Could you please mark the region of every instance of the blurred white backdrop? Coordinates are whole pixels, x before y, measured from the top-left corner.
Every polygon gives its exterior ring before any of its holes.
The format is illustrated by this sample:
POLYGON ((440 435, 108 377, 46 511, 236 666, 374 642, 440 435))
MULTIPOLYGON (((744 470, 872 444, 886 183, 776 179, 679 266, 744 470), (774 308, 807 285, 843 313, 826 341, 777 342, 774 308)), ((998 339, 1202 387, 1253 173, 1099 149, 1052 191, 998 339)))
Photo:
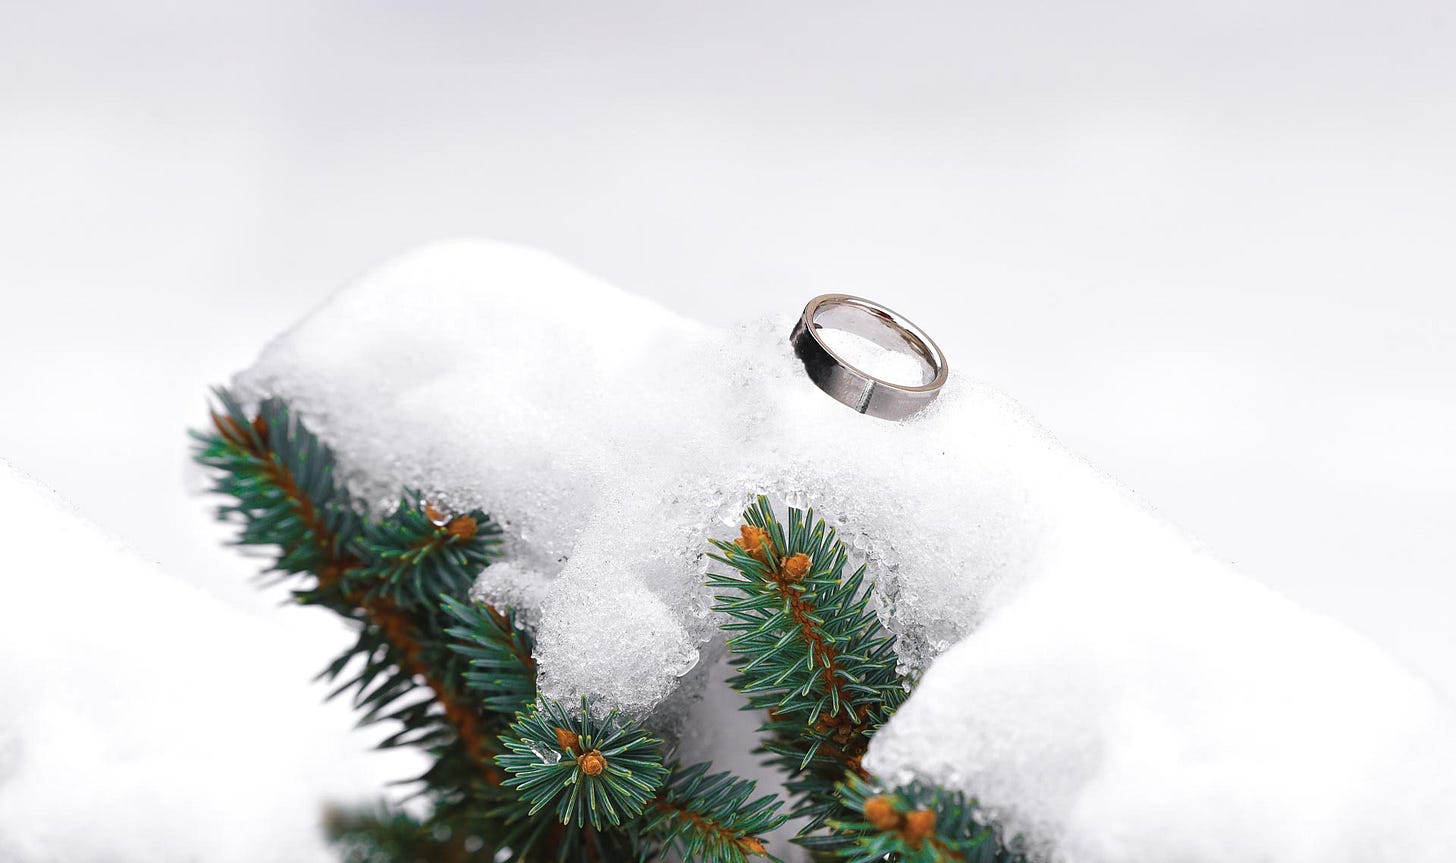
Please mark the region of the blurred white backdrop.
MULTIPOLYGON (((1446 691, 1456 694, 1456 450, 1456 13, 1443 2, 513 4, 422 2, 79 3, 2 1, 0 29, 0 455, 43 480, 164 569, 256 615, 273 615, 277 595, 257 596, 198 499, 188 497, 184 429, 202 420, 207 387, 249 363, 261 345, 367 266, 430 238, 473 234, 531 243, 701 320, 730 322, 835 290, 875 297, 929 328, 960 373, 991 381, 1022 401, 1073 449, 1129 485, 1243 571, 1367 634, 1446 691)), ((301 615, 292 626, 326 626, 323 615, 301 615)), ((324 662, 300 657, 301 678, 324 662)))

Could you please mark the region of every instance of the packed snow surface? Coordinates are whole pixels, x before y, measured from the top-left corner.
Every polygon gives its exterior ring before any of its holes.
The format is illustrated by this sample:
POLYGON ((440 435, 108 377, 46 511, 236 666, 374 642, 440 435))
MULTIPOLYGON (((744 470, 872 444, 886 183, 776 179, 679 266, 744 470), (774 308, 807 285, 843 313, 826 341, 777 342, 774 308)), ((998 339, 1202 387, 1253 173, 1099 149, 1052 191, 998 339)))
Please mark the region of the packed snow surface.
POLYGON ((877 610, 898 639, 901 664, 924 683, 870 750, 870 765, 889 781, 919 776, 966 789, 1042 854, 1074 861, 1343 861, 1452 859, 1452 717, 1433 691, 1368 643, 1236 574, 1164 523, 1130 494, 1067 452, 1008 400, 956 367, 940 401, 909 423, 863 417, 816 390, 786 342, 798 305, 734 330, 696 324, 535 251, 481 241, 435 245, 383 267, 335 297, 271 345, 237 383, 244 396, 282 395, 339 451, 350 484, 370 503, 385 508, 408 485, 451 507, 481 506, 502 521, 510 537, 510 565, 486 569, 477 593, 525 606, 539 625, 538 658, 544 694, 569 700, 584 695, 639 715, 681 714, 719 644, 703 584, 705 537, 733 535, 739 512, 755 492, 823 514, 871 570, 877 610))

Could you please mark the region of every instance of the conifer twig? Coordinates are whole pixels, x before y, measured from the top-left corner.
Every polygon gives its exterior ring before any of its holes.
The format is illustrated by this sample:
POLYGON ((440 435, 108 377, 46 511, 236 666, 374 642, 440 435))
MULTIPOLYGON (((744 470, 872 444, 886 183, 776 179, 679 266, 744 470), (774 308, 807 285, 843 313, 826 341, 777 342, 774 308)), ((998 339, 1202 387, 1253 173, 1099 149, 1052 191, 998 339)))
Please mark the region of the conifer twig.
MULTIPOLYGON (((467 754, 485 768, 485 779, 495 785, 502 780, 480 726, 480 712, 437 674, 424 657, 425 652, 414 618, 392 600, 346 584, 348 575, 365 568, 365 561, 348 550, 348 538, 337 535, 280 457, 269 449, 269 437, 276 432, 261 412, 249 423, 243 424, 232 413, 221 415, 215 411, 210 416, 219 435, 234 451, 255 461, 260 474, 275 487, 294 512, 321 560, 313 571, 317 581, 317 594, 337 593, 344 603, 360 611, 389 643, 395 659, 408 675, 423 679, 456 732, 467 754)), ((414 550, 424 554, 452 538, 467 541, 476 537, 477 521, 469 516, 457 516, 445 525, 440 537, 429 537, 414 550)))
POLYGON ((1020 853, 1004 844, 994 830, 977 821, 978 807, 962 795, 917 782, 893 791, 883 790, 864 780, 850 779, 838 789, 848 814, 841 820, 832 821, 831 825, 840 835, 854 840, 852 845, 840 849, 840 857, 847 863, 871 863, 891 859, 906 863, 1025 863, 1020 853))
POLYGON ((787 522, 781 522, 763 496, 745 511, 739 537, 731 542, 714 540, 712 559, 727 566, 727 571, 709 571, 707 584, 715 591, 714 608, 731 618, 724 627, 736 674, 729 682, 748 697, 750 706, 768 712, 763 748, 789 777, 785 784, 796 800, 792 816, 807 819, 799 841, 807 846, 825 847, 808 835, 844 811, 834 787, 847 776, 865 778, 862 759, 873 733, 903 700, 906 688, 895 671, 893 640, 868 608, 863 565, 846 577, 847 551, 834 530, 808 512, 790 508, 787 522))
POLYGON ((736 778, 726 771, 710 775, 711 763, 704 762, 685 768, 674 768, 667 782, 643 817, 640 829, 646 836, 656 839, 666 848, 675 848, 683 860, 707 860, 713 863, 745 863, 748 857, 756 856, 779 860, 766 850, 764 835, 780 826, 788 817, 779 813, 780 802, 772 793, 750 801, 756 783, 736 778))

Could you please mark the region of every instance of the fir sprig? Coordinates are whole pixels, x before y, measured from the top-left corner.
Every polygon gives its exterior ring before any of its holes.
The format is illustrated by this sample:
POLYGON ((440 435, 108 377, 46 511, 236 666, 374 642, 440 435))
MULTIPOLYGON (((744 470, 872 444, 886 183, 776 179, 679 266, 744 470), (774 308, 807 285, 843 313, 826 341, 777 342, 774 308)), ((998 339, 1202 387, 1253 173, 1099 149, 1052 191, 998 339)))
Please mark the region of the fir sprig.
POLYGON ((750 707, 767 711, 765 750, 790 777, 785 785, 795 797, 793 816, 807 818, 806 835, 843 810, 833 787, 847 775, 865 777, 861 762, 871 737, 905 698, 905 686, 895 671, 893 640, 869 609, 864 565, 846 577, 847 551, 834 530, 808 512, 791 507, 786 525, 778 520, 766 498, 761 497, 745 511, 739 538, 735 542, 712 541, 717 553, 709 555, 729 569, 708 573, 708 586, 716 591, 714 608, 730 616, 728 645, 737 674, 730 683, 748 696, 750 707))
POLYGON ((437 595, 464 595, 478 574, 491 560, 501 542, 501 529, 483 512, 476 510, 450 516, 424 500, 417 491, 407 490, 391 516, 377 521, 363 520, 361 533, 355 544, 359 557, 366 562, 350 579, 358 588, 399 601, 407 599, 416 606, 429 606, 437 595))
POLYGON ((890 791, 884 791, 863 780, 853 778, 840 786, 841 799, 854 816, 830 824, 838 834, 854 838, 854 845, 840 849, 839 858, 847 863, 874 863, 893 859, 901 863, 1020 863, 1022 857, 1004 847, 993 830, 977 820, 977 806, 961 794, 921 783, 890 791))
POLYGON ((321 581, 338 579, 343 570, 360 565, 349 549, 360 531, 360 520, 347 493, 335 482, 336 464, 333 453, 293 417, 283 400, 264 399, 255 417, 248 417, 237 400, 224 388, 214 390, 221 412, 211 412, 212 431, 191 433, 197 444, 194 459, 213 470, 212 491, 233 501, 218 507, 218 519, 240 524, 237 544, 276 547, 278 554, 271 568, 281 573, 312 573, 321 581))
POLYGON ((597 719, 583 697, 579 710, 568 711, 554 701, 545 700, 518 720, 501 740, 506 750, 496 760, 510 775, 505 784, 517 790, 533 815, 553 805, 560 823, 599 829, 617 825, 640 814, 662 786, 668 773, 659 754, 663 743, 634 723, 623 720, 615 710, 597 719))
POLYGON ((474 525, 468 532, 459 518, 422 528, 419 508, 408 505, 376 522, 365 518, 340 481, 334 453, 277 399, 265 399, 252 418, 229 392, 219 389, 210 431, 194 433, 197 461, 213 470, 213 490, 233 500, 219 508, 219 517, 239 524, 238 543, 276 548, 272 569, 280 574, 313 576, 292 591, 299 602, 328 608, 354 623, 359 630, 355 643, 327 667, 321 677, 337 683, 332 695, 351 691, 362 722, 394 721, 400 727, 380 745, 422 747, 435 756, 419 783, 444 807, 472 798, 475 785, 497 785, 503 776, 493 762, 495 736, 507 723, 508 715, 494 719, 464 694, 467 662, 448 648, 445 612, 431 599, 442 592, 461 592, 475 563, 483 566, 493 549, 498 529, 480 512, 465 515, 474 525), (409 589, 388 590, 391 584, 409 589))
POLYGON ((442 608, 458 623, 446 631, 453 640, 449 648, 465 659, 469 666, 464 676, 466 685, 480 696, 490 710, 504 714, 515 714, 533 703, 536 698, 536 667, 532 656, 533 642, 529 633, 517 624, 514 613, 500 611, 483 603, 464 603, 447 594, 440 597, 442 608))
POLYGON ((340 855, 341 863, 403 863, 407 861, 429 861, 433 863, 460 863, 482 859, 486 844, 482 838, 434 819, 423 820, 403 810, 382 805, 373 808, 347 809, 330 808, 325 811, 323 826, 325 835, 340 855))
POLYGON ((681 859, 711 863, 745 863, 750 856, 760 856, 779 861, 766 851, 763 836, 781 825, 788 818, 779 812, 782 803, 772 794, 752 799, 756 783, 740 779, 727 772, 709 773, 712 763, 699 763, 687 768, 674 769, 662 791, 644 813, 637 826, 643 836, 656 842, 661 850, 675 850, 681 859))

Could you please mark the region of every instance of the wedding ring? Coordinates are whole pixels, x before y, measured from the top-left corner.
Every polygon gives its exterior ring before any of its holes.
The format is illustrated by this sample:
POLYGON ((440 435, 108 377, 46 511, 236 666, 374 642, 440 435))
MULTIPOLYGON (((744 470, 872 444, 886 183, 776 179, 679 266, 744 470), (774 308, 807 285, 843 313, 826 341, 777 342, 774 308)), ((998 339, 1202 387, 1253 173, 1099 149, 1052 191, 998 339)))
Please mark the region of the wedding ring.
POLYGON ((861 413, 889 420, 901 420, 912 416, 935 400, 948 377, 949 369, 943 353, 924 331, 906 319, 878 303, 845 294, 825 294, 810 300, 792 331, 790 341, 811 380, 829 396, 861 413), (822 329, 842 330, 865 339, 886 350, 909 356, 920 365, 925 383, 914 385, 884 380, 859 369, 833 350, 819 334, 822 329))

